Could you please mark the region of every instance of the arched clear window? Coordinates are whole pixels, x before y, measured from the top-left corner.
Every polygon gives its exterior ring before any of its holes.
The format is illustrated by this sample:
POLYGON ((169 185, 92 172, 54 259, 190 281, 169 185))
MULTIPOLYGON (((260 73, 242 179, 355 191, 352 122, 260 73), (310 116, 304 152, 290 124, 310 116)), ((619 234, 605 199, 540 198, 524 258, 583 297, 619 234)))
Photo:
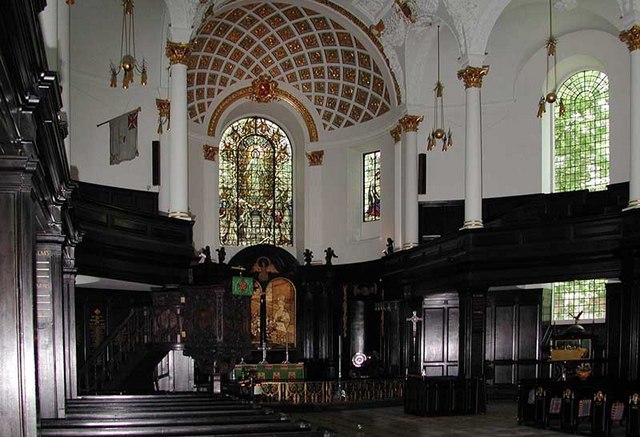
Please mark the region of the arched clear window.
POLYGON ((291 143, 285 132, 275 123, 260 117, 247 117, 235 122, 224 131, 220 146, 220 173, 219 177, 220 215, 220 241, 222 245, 241 246, 260 244, 271 244, 279 246, 293 246, 293 197, 292 150, 291 143))
MULTIPOLYGON (((605 73, 595 70, 589 70, 576 73, 569 77, 560 87, 557 94, 559 99, 554 108, 554 192, 562 192, 586 189, 592 191, 605 189, 609 182, 610 161, 609 156, 609 93, 608 78, 605 73)), ((554 321, 570 320, 582 312, 581 319, 604 319, 606 307, 606 295, 605 280, 595 279, 556 283, 552 285, 553 301, 552 308, 554 321)))
POLYGON ((593 70, 579 72, 569 77, 560 87, 557 94, 564 107, 559 104, 554 104, 554 192, 561 192, 585 189, 592 190, 604 190, 609 182, 609 93, 608 78, 605 73, 593 70))

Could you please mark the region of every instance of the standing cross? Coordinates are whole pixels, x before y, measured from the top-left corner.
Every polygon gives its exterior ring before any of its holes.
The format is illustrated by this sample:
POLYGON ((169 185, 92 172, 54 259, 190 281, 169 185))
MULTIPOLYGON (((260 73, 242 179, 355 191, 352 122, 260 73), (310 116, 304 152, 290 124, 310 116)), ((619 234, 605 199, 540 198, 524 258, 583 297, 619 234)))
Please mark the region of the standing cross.
POLYGON ((417 334, 417 323, 422 321, 423 319, 422 318, 417 316, 417 311, 413 310, 415 311, 412 311, 412 316, 405 320, 412 323, 412 331, 414 342, 417 334))

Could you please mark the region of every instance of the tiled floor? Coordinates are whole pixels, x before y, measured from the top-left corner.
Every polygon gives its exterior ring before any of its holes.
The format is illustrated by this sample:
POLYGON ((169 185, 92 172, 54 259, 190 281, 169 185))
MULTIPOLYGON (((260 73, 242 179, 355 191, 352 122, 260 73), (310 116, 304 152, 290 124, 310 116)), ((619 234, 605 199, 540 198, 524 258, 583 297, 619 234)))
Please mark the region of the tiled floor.
POLYGON ((412 437, 469 436, 515 436, 560 437, 570 435, 557 432, 518 425, 516 421, 516 402, 498 402, 489 404, 487 414, 475 416, 438 417, 434 418, 413 416, 404 414, 402 407, 392 407, 318 412, 290 413, 291 418, 309 421, 315 429, 319 427, 327 428, 338 432, 338 437, 412 437))

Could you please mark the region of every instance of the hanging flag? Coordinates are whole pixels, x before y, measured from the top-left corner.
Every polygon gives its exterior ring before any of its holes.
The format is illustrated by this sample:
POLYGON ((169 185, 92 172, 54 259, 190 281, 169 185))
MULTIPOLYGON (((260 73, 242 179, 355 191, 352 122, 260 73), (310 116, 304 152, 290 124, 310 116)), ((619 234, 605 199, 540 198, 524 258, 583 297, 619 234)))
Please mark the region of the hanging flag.
POLYGON ((118 164, 123 161, 132 160, 139 155, 137 147, 138 114, 141 108, 139 108, 121 115, 109 121, 110 131, 110 165, 118 164))
POLYGON ((253 278, 249 277, 235 276, 232 279, 232 295, 251 296, 253 293, 253 278))

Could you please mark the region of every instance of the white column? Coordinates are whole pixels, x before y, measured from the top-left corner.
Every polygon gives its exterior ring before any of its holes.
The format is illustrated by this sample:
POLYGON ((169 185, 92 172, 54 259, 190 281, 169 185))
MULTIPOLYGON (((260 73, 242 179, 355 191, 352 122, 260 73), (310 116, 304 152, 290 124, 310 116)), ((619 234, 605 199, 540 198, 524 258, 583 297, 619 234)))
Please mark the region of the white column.
MULTIPOLYGON (((213 248, 221 245, 220 240, 220 229, 219 210, 220 206, 219 189, 219 174, 220 170, 219 161, 219 147, 206 144, 202 146, 203 150, 203 197, 204 201, 203 218, 205 224, 203 235, 203 245, 209 245, 213 248)), ((215 144, 219 144, 216 140, 215 144)))
POLYGON ((49 0, 42 12, 38 16, 45 49, 48 66, 49 70, 57 71, 58 67, 58 0, 49 0))
POLYGON ((400 120, 400 125, 403 131, 402 144, 403 159, 402 176, 403 197, 402 202, 403 217, 402 228, 402 248, 408 248, 417 246, 419 242, 418 229, 418 221, 419 217, 418 204, 418 181, 417 132, 419 123, 423 120, 423 116, 405 115, 400 120))
POLYGON ((160 146, 160 182, 158 194, 158 210, 167 213, 170 211, 170 156, 170 149, 169 145, 170 137, 169 133, 170 123, 170 103, 169 99, 156 99, 156 104, 159 114, 160 125, 158 131, 160 146))
POLYGON ((458 72, 458 78, 464 81, 466 96, 465 141, 465 216, 463 229, 474 229, 483 228, 482 215, 482 149, 480 89, 482 85, 482 79, 488 72, 488 67, 478 67, 469 66, 458 72))
POLYGON ((187 127, 188 123, 187 106, 187 61, 191 45, 167 41, 166 52, 170 62, 171 85, 170 90, 171 112, 170 149, 170 163, 169 216, 177 218, 190 219, 188 204, 188 134, 187 127))
POLYGON ((324 149, 306 152, 308 163, 305 174, 305 195, 304 199, 305 205, 305 231, 304 248, 313 251, 314 261, 320 262, 323 257, 323 198, 323 176, 322 167, 324 155, 324 149))
POLYGON ((400 125, 397 125, 390 133, 395 143, 394 148, 394 244, 396 248, 402 248, 402 242, 402 188, 402 129, 400 125))
POLYGON ((630 86, 630 167, 629 198, 628 209, 635 209, 640 208, 640 25, 637 24, 620 34, 620 39, 627 44, 630 54, 631 59, 630 74, 631 81, 630 86))
MULTIPOLYGON (((57 0, 58 4, 58 31, 57 35, 58 59, 58 66, 59 80, 61 88, 63 111, 66 114, 67 120, 70 120, 70 7, 65 2, 65 0, 57 0)), ((66 154, 68 163, 70 164, 70 140, 68 135, 64 141, 66 154)), ((69 126, 69 130, 73 127, 69 126)), ((54 3, 52 0, 49 2, 54 3)))

